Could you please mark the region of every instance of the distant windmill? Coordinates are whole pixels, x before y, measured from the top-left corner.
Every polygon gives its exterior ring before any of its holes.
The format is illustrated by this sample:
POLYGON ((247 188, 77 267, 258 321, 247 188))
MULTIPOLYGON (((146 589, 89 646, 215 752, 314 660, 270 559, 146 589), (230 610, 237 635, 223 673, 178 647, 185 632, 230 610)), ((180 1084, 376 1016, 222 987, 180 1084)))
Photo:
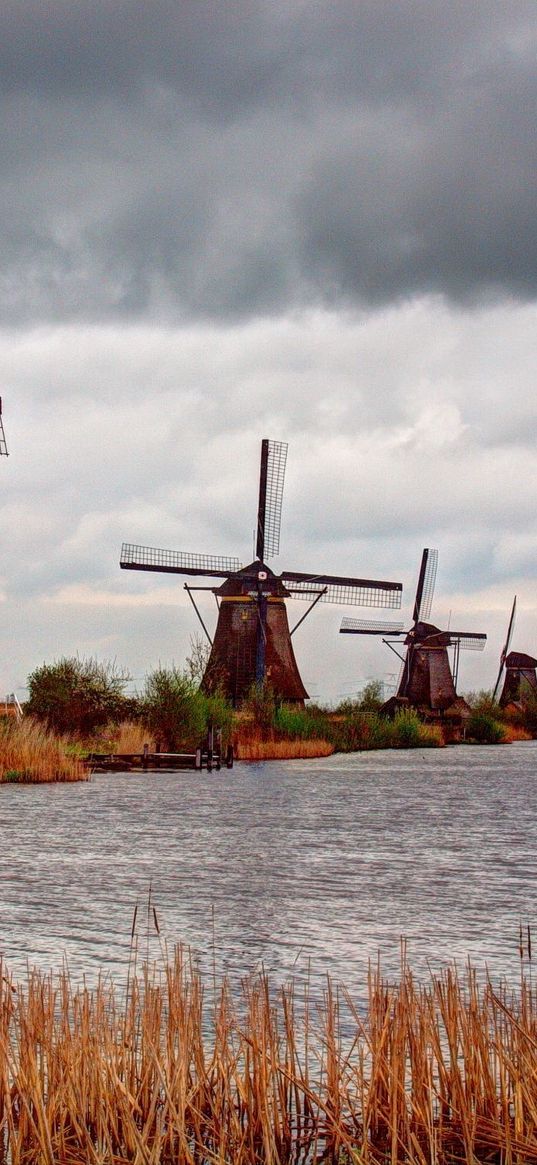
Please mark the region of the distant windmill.
POLYGON ((171 551, 129 544, 123 544, 120 565, 124 569, 224 578, 222 585, 206 587, 185 586, 211 645, 211 651, 202 682, 203 690, 210 691, 219 686, 235 705, 242 701, 254 683, 269 682, 278 700, 302 702, 307 696, 296 662, 290 637, 318 602, 384 607, 400 607, 402 587, 400 583, 319 574, 284 571, 278 576, 267 566, 266 559, 279 553, 281 513, 287 452, 287 443, 262 440, 255 560, 244 568, 237 558, 225 558, 171 551), (213 590, 220 610, 213 641, 210 637, 192 595, 193 590, 213 590), (310 606, 293 628, 289 629, 285 600, 290 598, 309 601, 310 606))
POLYGON ((504 671, 505 676, 499 702, 502 708, 511 703, 523 703, 525 694, 532 692, 537 696, 537 659, 523 653, 509 651, 515 624, 516 612, 516 595, 513 602, 505 643, 502 649, 498 674, 492 698, 496 700, 504 671))
POLYGON ((8 451, 7 446, 3 424, 2 413, 2 401, 0 397, 0 455, 8 456, 8 451))
POLYGON ((384 706, 385 712, 392 712, 399 706, 410 705, 427 713, 441 713, 452 706, 458 698, 456 691, 460 648, 482 650, 486 640, 486 634, 443 630, 426 621, 430 618, 437 569, 438 553, 436 549, 423 549, 413 613, 413 626, 406 631, 402 623, 369 622, 364 620, 344 619, 340 631, 347 634, 380 635, 390 648, 403 636, 406 653, 401 658, 402 666, 396 695, 384 706), (454 648, 454 664, 452 672, 447 649, 454 648))

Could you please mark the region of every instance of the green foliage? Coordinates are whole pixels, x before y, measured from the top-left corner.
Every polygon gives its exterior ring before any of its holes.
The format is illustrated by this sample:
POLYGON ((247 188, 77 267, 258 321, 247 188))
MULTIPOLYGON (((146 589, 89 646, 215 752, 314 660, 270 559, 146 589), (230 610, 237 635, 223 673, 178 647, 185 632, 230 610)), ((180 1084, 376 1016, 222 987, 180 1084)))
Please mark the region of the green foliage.
POLYGON ((474 691, 465 694, 465 699, 472 711, 480 713, 494 714, 497 720, 501 715, 501 711, 496 701, 494 700, 492 690, 480 690, 476 692, 474 691))
POLYGON ((283 704, 275 710, 274 726, 276 730, 288 739, 329 739, 328 735, 329 729, 327 725, 328 717, 318 709, 302 708, 287 704, 283 704))
POLYGON ((466 738, 481 744, 497 744, 502 742, 505 738, 505 733, 504 728, 497 715, 490 711, 478 709, 472 711, 472 714, 468 721, 466 729, 466 738))
POLYGON ((81 736, 88 735, 108 722, 121 719, 130 703, 124 695, 124 688, 129 676, 112 662, 99 663, 96 659, 63 658, 51 664, 44 664, 34 670, 28 678, 29 698, 25 707, 25 711, 54 731, 62 734, 73 733, 81 736))
POLYGON ((252 684, 247 696, 242 705, 242 710, 252 716, 256 725, 263 731, 274 728, 277 706, 275 696, 270 684, 265 681, 261 684, 252 684))
POLYGON ((233 707, 222 693, 217 691, 209 695, 203 695, 202 698, 205 711, 206 726, 212 723, 214 727, 221 730, 222 738, 222 745, 226 746, 231 739, 233 726, 233 707))
POLYGON ((353 702, 345 715, 340 709, 334 714, 315 707, 303 709, 283 704, 277 711, 275 717, 275 729, 284 736, 293 739, 323 739, 332 744, 337 751, 344 752, 375 749, 421 747, 435 747, 442 743, 441 736, 435 728, 423 724, 415 711, 406 709, 399 711, 393 720, 381 716, 375 711, 362 711, 358 702, 353 702))
POLYGON ((195 748, 205 734, 207 723, 207 699, 199 691, 194 681, 177 669, 160 667, 147 676, 139 702, 141 720, 167 750, 172 751, 195 748))
POLYGON ((521 693, 523 704, 523 726, 533 735, 537 734, 537 694, 533 688, 528 684, 524 683, 521 693))
POLYGON ((175 668, 160 667, 146 678, 144 689, 139 699, 140 719, 162 745, 170 751, 190 750, 196 748, 205 737, 210 724, 222 731, 222 742, 224 747, 232 737, 233 709, 222 693, 218 691, 208 695, 201 692, 192 676, 175 668))
POLYGON ((413 709, 399 709, 391 723, 393 738, 392 747, 410 748, 415 747, 433 747, 438 745, 440 739, 437 731, 431 726, 424 724, 413 709))
POLYGON ((348 698, 340 703, 336 710, 339 713, 352 716, 357 713, 377 713, 384 703, 383 686, 381 681, 374 680, 367 683, 364 687, 359 697, 355 699, 348 698))

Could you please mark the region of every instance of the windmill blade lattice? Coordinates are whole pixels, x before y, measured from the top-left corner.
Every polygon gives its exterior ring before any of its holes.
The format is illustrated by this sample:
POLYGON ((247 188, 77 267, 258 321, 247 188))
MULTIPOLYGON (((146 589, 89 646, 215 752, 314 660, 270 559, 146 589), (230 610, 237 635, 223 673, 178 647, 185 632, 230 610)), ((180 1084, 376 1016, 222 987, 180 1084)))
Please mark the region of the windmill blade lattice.
POLYGON ((342 621, 340 628, 340 633, 383 635, 397 635, 402 633, 404 628, 403 622, 397 621, 380 621, 349 618, 345 617, 342 621))
POLYGON ((262 561, 279 553, 281 518, 285 473, 288 447, 287 443, 263 439, 262 444, 257 529, 256 556, 262 561))
POLYGON ((510 647, 516 619, 516 611, 517 597, 515 594, 514 598, 509 622, 506 640, 501 652, 499 669, 497 678, 493 693, 493 700, 496 700, 496 698, 505 665, 505 661, 510 647))
POLYGON ((124 569, 129 569, 168 573, 223 577, 227 578, 240 569, 242 563, 236 558, 224 557, 175 551, 127 543, 123 543, 119 565, 124 569))
POLYGON ((449 632, 450 640, 449 646, 457 646, 461 649, 466 650, 482 651, 485 647, 487 636, 481 633, 465 633, 449 632))
POLYGON ((414 622, 427 621, 430 617, 436 579, 438 559, 438 550, 425 548, 423 552, 415 601, 413 618, 414 622))
POLYGON ((319 595, 320 601, 341 605, 358 605, 382 608, 396 608, 401 606, 402 584, 327 575, 310 575, 299 572, 283 572, 281 577, 284 584, 289 590, 293 598, 310 601, 319 595))

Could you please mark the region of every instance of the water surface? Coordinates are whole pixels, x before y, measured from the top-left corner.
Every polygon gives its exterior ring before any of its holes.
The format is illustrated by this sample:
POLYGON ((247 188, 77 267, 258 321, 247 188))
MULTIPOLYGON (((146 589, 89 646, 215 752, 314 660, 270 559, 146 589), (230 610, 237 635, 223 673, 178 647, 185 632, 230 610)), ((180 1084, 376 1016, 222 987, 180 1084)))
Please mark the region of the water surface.
POLYGON ((263 965, 277 980, 311 971, 320 978, 328 972, 351 987, 379 951, 387 974, 398 973, 401 935, 406 937, 409 960, 419 974, 452 960, 471 961, 515 983, 519 978, 518 928, 535 920, 537 832, 537 742, 492 748, 463 746, 441 750, 360 753, 317 760, 238 765, 219 773, 100 774, 87 784, 36 786, 0 785, 0 953, 17 976, 28 964, 56 968, 65 957, 74 975, 96 976, 100 969, 122 976, 128 963, 133 912, 139 903, 137 925, 139 948, 155 957, 160 953, 151 912, 147 926, 147 905, 150 886, 163 940, 189 944, 202 962, 241 975, 263 965))

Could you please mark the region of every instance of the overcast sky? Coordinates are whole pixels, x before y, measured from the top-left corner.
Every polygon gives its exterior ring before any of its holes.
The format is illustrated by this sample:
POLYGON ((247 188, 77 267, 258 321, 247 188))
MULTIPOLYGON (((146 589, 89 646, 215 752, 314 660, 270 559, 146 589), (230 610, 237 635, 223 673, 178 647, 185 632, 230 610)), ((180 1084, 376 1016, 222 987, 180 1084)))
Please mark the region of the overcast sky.
MULTIPOLYGON (((272 566, 402 580, 408 619, 422 547, 440 549, 434 621, 489 634, 487 652, 463 657, 459 689, 492 686, 513 596, 520 596, 514 647, 537 655, 537 416, 535 398, 537 266, 536 196, 537 14, 536 0, 331 0, 191 0, 5 0, 0 11, 0 272, 2 395, 10 459, 2 459, 1 687, 22 695, 29 671, 44 661, 72 654, 118 660, 138 682, 159 662, 182 664, 198 625, 180 578, 121 572, 118 563, 122 540, 251 559, 260 441, 265 436, 290 442, 280 554, 272 566)), ((328 700, 355 690, 370 676, 388 679, 398 663, 379 642, 337 635, 342 615, 369 613, 326 606, 314 612, 293 639, 300 669, 311 695, 328 700)), ((207 595, 203 610, 214 627, 215 601, 207 595)))

